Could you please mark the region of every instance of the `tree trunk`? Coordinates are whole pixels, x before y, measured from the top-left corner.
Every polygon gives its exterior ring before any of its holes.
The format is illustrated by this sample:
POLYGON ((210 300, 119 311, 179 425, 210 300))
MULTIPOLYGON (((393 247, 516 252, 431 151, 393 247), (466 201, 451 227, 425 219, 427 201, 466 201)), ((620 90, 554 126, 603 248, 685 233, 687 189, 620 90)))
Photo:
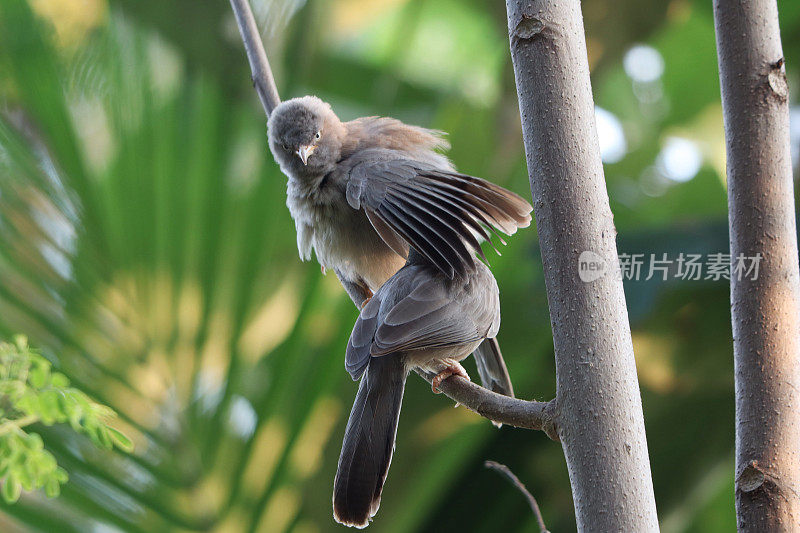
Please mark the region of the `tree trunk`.
POLYGON ((623 287, 617 272, 616 232, 607 196, 596 130, 582 18, 579 1, 507 0, 510 43, 520 107, 524 139, 553 331, 557 376, 556 425, 564 451, 572 488, 579 531, 605 531, 646 532, 658 529, 641 402, 623 287), (579 257, 584 250, 598 255, 587 258, 605 270, 599 278, 584 283, 579 275, 579 257))
POLYGON ((788 95, 779 31, 776 0, 713 1, 727 150, 730 245, 732 261, 731 292, 736 391, 736 511, 739 531, 800 531, 800 305, 800 283, 789 137, 788 95), (761 256, 758 274, 737 275, 735 266, 739 257, 751 258, 761 256))

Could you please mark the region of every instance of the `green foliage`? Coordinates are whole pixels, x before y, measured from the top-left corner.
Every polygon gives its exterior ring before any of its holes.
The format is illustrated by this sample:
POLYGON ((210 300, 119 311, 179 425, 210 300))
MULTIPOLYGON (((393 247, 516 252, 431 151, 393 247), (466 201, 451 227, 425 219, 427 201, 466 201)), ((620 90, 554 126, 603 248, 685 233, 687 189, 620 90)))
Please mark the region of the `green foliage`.
POLYGON ((43 489, 48 498, 58 497, 62 484, 68 481, 67 472, 57 464, 55 457, 44 448, 44 442, 39 434, 31 432, 29 426, 37 423, 46 426, 68 423, 74 431, 86 435, 96 446, 110 450, 115 446, 129 452, 133 449, 133 441, 107 423, 116 415, 112 409, 92 401, 86 394, 70 386, 69 379, 61 373, 53 371, 50 361, 29 347, 25 336, 16 336, 13 343, 0 342, 0 479, 3 485, 0 494, 7 503, 15 503, 19 498, 22 490, 29 491, 43 489))
MULTIPOLYGON (((25 498, 10 506, 0 499, 3 519, 25 531, 337 531, 330 512, 331 489, 343 428, 356 388, 342 367, 343 352, 356 312, 331 274, 323 278, 316 263, 298 261, 293 224, 285 206, 285 180, 266 149, 264 120, 227 2, 116 0, 83 3, 63 12, 97 21, 69 43, 60 43, 57 29, 71 17, 35 14, 25 0, 0 0, 0 337, 23 332, 60 371, 35 370, 37 385, 60 373, 89 396, 113 408, 137 445, 135 454, 101 453, 68 423, 35 426, 45 448, 71 476, 59 499, 25 498)), ((448 131, 457 167, 526 194, 528 183, 502 2, 411 0, 391 2, 253 1, 283 98, 313 93, 329 100, 344 118, 380 114, 448 131)), ((624 159, 605 168, 620 251, 628 253, 714 253, 727 248, 725 180, 719 163, 721 130, 710 3, 695 1, 630 0, 616 4, 587 0, 583 6, 596 103, 620 118, 628 145, 624 159), (704 147, 703 167, 688 183, 668 182, 661 196, 644 187, 669 136, 688 137, 704 147), (644 96, 623 68, 623 54, 637 42, 654 47, 664 60, 664 72, 644 96)), ((658 506, 665 532, 733 530, 733 389, 728 290, 724 283, 650 281, 626 284, 658 506)), ((551 531, 574 531, 573 504, 561 448, 539 433, 493 427, 430 392, 430 387, 412 376, 408 383, 392 469, 373 530, 401 533, 424 531, 526 532, 538 530, 522 498, 483 465, 485 458, 508 464, 537 498, 551 531)), ((555 389, 550 323, 535 230, 520 231, 491 263, 501 290, 503 351, 519 396, 547 400, 555 389)), ((799 8, 787 0, 779 2, 790 81, 798 52, 799 8)), ((101 443, 126 441, 109 428, 88 435, 101 443)), ((13 497, 17 484, 2 485, 13 497)))

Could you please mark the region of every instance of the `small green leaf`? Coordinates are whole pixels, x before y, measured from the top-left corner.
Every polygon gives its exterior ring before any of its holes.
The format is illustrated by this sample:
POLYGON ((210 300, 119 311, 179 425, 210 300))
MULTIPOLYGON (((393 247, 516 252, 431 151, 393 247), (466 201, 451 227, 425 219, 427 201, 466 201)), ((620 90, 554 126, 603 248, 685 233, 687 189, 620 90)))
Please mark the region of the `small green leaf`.
POLYGON ((18 398, 15 404, 15 408, 19 411, 23 412, 26 415, 34 415, 38 414, 39 408, 39 401, 37 396, 31 391, 27 391, 22 397, 18 398))
POLYGON ((36 451, 40 451, 44 448, 44 444, 42 439, 40 435, 36 433, 31 433, 28 438, 28 445, 31 450, 36 451))
POLYGON ((20 444, 18 440, 15 435, 11 434, 12 435, 6 435, 3 439, 8 453, 9 461, 11 462, 17 453, 19 448, 20 444))
POLYGON ((27 491, 33 490, 34 486, 34 482, 33 477, 29 469, 27 464, 17 469, 16 470, 16 477, 23 488, 27 491))
POLYGON ((3 482, 2 492, 2 496, 4 500, 8 503, 15 503, 19 499, 21 492, 21 485, 15 476, 10 476, 3 482))
POLYGON ((28 341, 25 335, 18 334, 13 337, 14 343, 19 351, 27 351, 28 347, 28 341))
POLYGON ((59 467, 57 467, 54 473, 54 478, 61 483, 65 483, 68 481, 69 477, 67 473, 63 468, 59 467))
POLYGON ((113 427, 108 426, 106 428, 111 439, 117 447, 131 454, 134 448, 132 440, 125 435, 121 432, 113 427))
POLYGON ((63 411, 59 401, 59 394, 53 390, 45 390, 40 397, 40 403, 42 411, 42 420, 45 424, 49 425, 57 421, 61 421, 66 419, 66 415, 63 411))
POLYGON ((56 372, 51 375, 51 383, 53 387, 60 388, 65 388, 69 386, 70 382, 68 378, 64 374, 56 372))
POLYGON ((34 365, 30 370, 28 378, 32 386, 37 389, 41 389, 46 385, 48 376, 48 372, 47 368, 43 365, 34 365))
POLYGON ((46 451, 43 451, 39 459, 42 470, 47 471, 55 471, 57 468, 57 464, 56 460, 52 454, 46 451))
POLYGON ((47 482, 44 487, 45 493, 48 498, 57 498, 60 494, 60 484, 58 480, 54 478, 50 478, 47 482))
POLYGON ((101 446, 106 449, 113 449, 113 443, 108 430, 105 426, 99 425, 95 430, 99 441, 101 446))

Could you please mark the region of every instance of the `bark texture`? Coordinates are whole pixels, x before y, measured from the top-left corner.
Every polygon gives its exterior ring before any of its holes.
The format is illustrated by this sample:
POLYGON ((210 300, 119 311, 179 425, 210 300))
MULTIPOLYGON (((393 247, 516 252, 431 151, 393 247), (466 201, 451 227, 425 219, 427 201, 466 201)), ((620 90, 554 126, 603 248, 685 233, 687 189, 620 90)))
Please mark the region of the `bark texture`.
MULTIPOLYGON (((544 431, 552 440, 558 440, 558 433, 554 424, 553 415, 554 401, 546 402, 523 400, 498 394, 459 376, 451 376, 440 383, 439 390, 451 399, 480 415, 496 423, 505 424, 520 428, 544 431)), ((421 371, 416 373, 431 383, 435 375, 421 371)))
POLYGON ((726 139, 731 262, 735 265, 738 257, 762 256, 757 277, 732 275, 731 292, 736 391, 736 480, 735 493, 738 530, 743 531, 800 531, 800 334, 800 283, 789 137, 788 96, 775 0, 714 0, 714 11, 726 139))
POLYGON ((658 526, 639 389, 622 282, 614 272, 617 267, 616 232, 610 210, 599 149, 580 4, 578 0, 546 1, 507 0, 509 34, 522 122, 523 133, 553 331, 557 374, 556 427, 563 446, 572 488, 579 531, 657 532, 658 526), (588 283, 579 278, 579 255, 585 251, 595 252, 606 264, 605 274, 588 283))

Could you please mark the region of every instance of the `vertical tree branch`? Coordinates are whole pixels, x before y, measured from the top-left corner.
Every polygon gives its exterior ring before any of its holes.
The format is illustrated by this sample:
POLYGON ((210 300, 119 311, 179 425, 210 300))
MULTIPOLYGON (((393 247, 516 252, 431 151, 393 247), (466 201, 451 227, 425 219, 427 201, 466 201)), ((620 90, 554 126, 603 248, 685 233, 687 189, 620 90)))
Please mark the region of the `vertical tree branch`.
POLYGON ((280 99, 262 41, 248 0, 230 0, 231 5, 240 31, 251 68, 253 83, 266 114, 268 118, 271 113, 280 103, 280 99))
POLYGON ((727 163, 730 243, 732 259, 731 298, 736 390, 736 508, 739 531, 800 531, 800 352, 800 280, 789 137, 788 96, 775 0, 713 1, 727 150, 727 163), (762 255, 757 277, 736 274, 738 257, 750 258, 762 255))
POLYGON ((523 133, 553 331, 557 374, 556 423, 566 459, 573 493, 578 530, 656 532, 658 527, 641 403, 623 287, 613 270, 618 264, 614 226, 605 185, 595 124, 586 48, 579 0, 507 0, 509 34, 523 129, 523 133), (584 251, 592 251, 605 261, 607 274, 589 283, 579 278, 579 255, 584 251))

